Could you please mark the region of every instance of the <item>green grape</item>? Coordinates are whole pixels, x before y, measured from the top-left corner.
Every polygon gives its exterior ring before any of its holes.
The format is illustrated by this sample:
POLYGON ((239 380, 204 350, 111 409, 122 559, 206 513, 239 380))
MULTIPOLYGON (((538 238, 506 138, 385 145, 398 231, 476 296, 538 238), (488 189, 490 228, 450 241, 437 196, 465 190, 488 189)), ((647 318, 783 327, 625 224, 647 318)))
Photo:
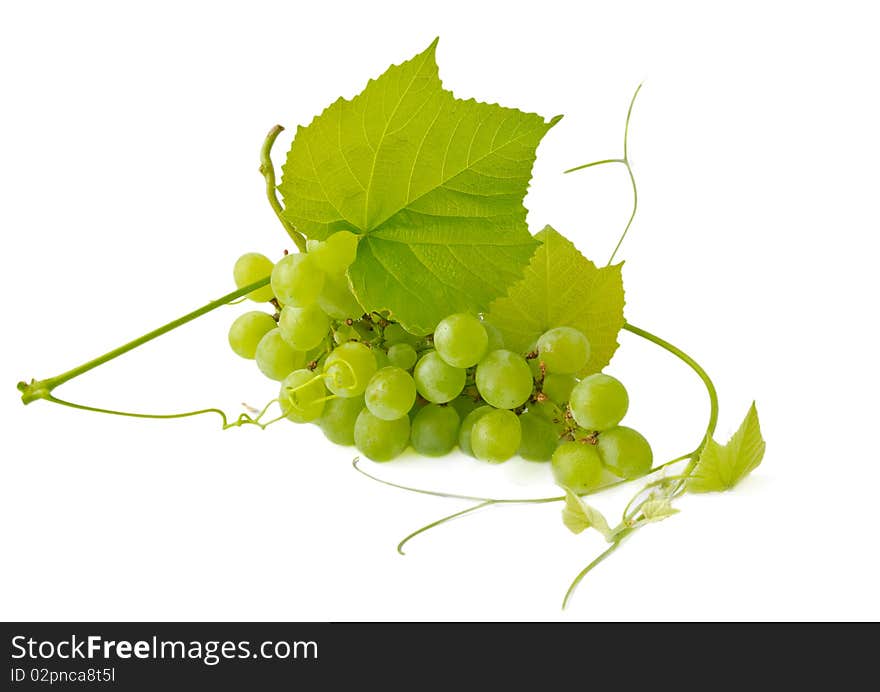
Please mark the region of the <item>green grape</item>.
POLYGON ((308 351, 318 346, 327 335, 330 328, 330 318, 316 305, 312 305, 302 308, 286 306, 282 309, 278 325, 285 340, 294 349, 302 351, 308 351))
POLYGON ((362 396, 348 398, 336 397, 327 401, 321 416, 317 422, 327 439, 336 444, 346 446, 354 445, 354 428, 357 417, 366 404, 362 396))
POLYGON ((470 456, 475 456, 471 444, 471 435, 474 424, 484 415, 494 410, 491 406, 485 405, 481 405, 469 412, 463 417, 459 432, 459 446, 462 452, 470 456))
POLYGON ((532 393, 534 383, 532 374, 526 361, 523 357, 509 350, 500 349, 491 352, 484 357, 477 366, 475 378, 477 389, 486 402, 499 409, 512 409, 522 405, 528 400, 532 393))
POLYGON ((308 254, 296 253, 285 256, 277 263, 272 271, 271 280, 271 287, 275 296, 283 305, 302 308, 313 305, 322 291, 325 274, 308 254))
POLYGON ((327 275, 320 293, 317 298, 317 305, 332 318, 339 320, 344 320, 350 318, 357 318, 365 312, 351 291, 347 279, 344 275, 327 275))
POLYGON ((308 248, 310 254, 314 259, 318 267, 327 274, 336 275, 341 274, 355 261, 359 236, 349 231, 342 230, 332 234, 325 241, 314 244, 312 248, 308 248))
POLYGON ((385 421, 373 415, 366 407, 361 411, 356 420, 354 430, 355 445, 363 454, 374 461, 381 462, 388 461, 400 455, 406 448, 409 442, 410 428, 410 421, 406 415, 393 421, 385 421))
POLYGON ((628 408, 628 393, 620 381, 601 372, 586 377, 573 388, 570 397, 570 408, 575 421, 584 429, 592 431, 601 431, 615 426, 622 420, 628 408))
POLYGON ((285 416, 290 420, 297 423, 303 423, 313 421, 322 415, 327 397, 327 393, 321 377, 313 371, 306 369, 300 369, 294 371, 287 376, 282 383, 279 395, 279 404, 285 416))
POLYGON ((542 391, 550 400, 557 404, 561 405, 569 401, 570 395, 572 390, 578 381, 574 375, 560 374, 547 374, 543 380, 542 391))
POLYGON ((413 448, 419 453, 428 456, 442 456, 449 453, 457 443, 460 424, 460 419, 454 408, 444 405, 430 404, 425 406, 420 410, 412 421, 411 440, 413 448))
POLYGON ((598 450, 605 467, 619 477, 627 479, 635 479, 649 472, 653 464, 653 453, 649 443, 640 433, 631 428, 623 426, 617 426, 601 432, 598 439, 598 450))
POLYGON ((412 346, 416 346, 422 338, 408 332, 398 323, 390 323, 384 328, 383 335, 386 345, 390 345, 400 343, 407 343, 412 346))
POLYGON ((559 429, 537 413, 527 412, 519 416, 522 433, 521 443, 518 451, 519 455, 525 459, 533 461, 549 461, 559 442, 559 429))
POLYGON ((395 366, 405 370, 411 370, 415 364, 418 357, 414 348, 409 343, 396 343, 387 348, 387 356, 390 363, 395 366))
POLYGON ((374 416, 384 420, 394 420, 407 414, 414 404, 416 396, 416 388, 412 377, 405 370, 391 366, 378 369, 369 381, 364 394, 366 406, 374 416))
POLYGON ((487 345, 487 352, 502 349, 504 348, 503 336, 498 328, 488 322, 484 321, 482 323, 487 335, 488 342, 487 345))
POLYGON ((559 445, 553 453, 551 461, 553 474, 557 484, 570 489, 576 493, 585 493, 597 487, 602 482, 603 468, 599 453, 593 444, 569 441, 559 445))
POLYGON ((451 401, 450 404, 456 411, 462 420, 472 411, 479 407, 480 403, 467 394, 463 393, 451 401))
POLYGON ((414 378, 419 393, 431 403, 446 403, 455 398, 463 389, 466 377, 466 373, 464 369, 451 366, 442 359, 435 350, 423 355, 414 368, 414 378))
MULTIPOLYGON (((274 264, 270 259, 259 253, 247 253, 238 258, 233 269, 234 280, 238 289, 270 276, 273 270, 274 264)), ((246 297, 256 302, 270 302, 274 296, 272 286, 268 285, 248 293, 246 297)))
POLYGON ((515 454, 520 446, 522 433, 519 419, 512 411, 501 409, 493 409, 479 417, 473 425, 471 432, 471 450, 474 456, 481 460, 496 463, 504 462, 515 454))
POLYGON ((274 380, 282 381, 293 371, 304 367, 306 363, 306 356, 304 352, 295 350, 283 339, 280 329, 275 328, 265 334, 256 348, 255 359, 260 370, 267 377, 274 380))
POLYGON ((327 378, 326 383, 328 388, 335 394, 342 397, 354 397, 363 394, 370 379, 377 370, 376 359, 372 350, 364 344, 359 342, 346 342, 335 348, 325 361, 323 370, 327 378))
POLYGON ((585 335, 575 328, 563 326, 554 328, 547 331, 538 339, 537 346, 539 358, 545 365, 547 373, 570 374, 580 371, 587 363, 590 353, 590 345, 585 335))
POLYGON ((258 344, 264 335, 276 327, 275 321, 271 315, 258 311, 250 311, 239 316, 232 324, 228 333, 228 341, 233 351, 238 355, 244 358, 251 359, 255 357, 258 344))
POLYGON ((445 317, 437 326, 434 332, 434 345, 437 352, 446 363, 458 368, 465 368, 475 365, 486 353, 488 341, 488 336, 485 328, 478 318, 466 313, 457 313, 445 317))

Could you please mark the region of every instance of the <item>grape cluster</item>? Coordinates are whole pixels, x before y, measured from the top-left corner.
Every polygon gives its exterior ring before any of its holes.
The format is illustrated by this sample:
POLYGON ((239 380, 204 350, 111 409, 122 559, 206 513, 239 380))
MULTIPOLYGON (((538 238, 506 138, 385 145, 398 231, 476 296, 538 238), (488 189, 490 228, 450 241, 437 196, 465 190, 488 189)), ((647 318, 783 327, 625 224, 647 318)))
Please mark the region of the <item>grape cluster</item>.
POLYGON ((270 284, 247 295, 252 301, 273 303, 276 313, 249 311, 236 319, 229 330, 229 344, 239 356, 254 359, 263 374, 281 383, 278 401, 285 418, 297 423, 315 422, 332 443, 354 446, 373 461, 391 461, 409 447, 426 456, 443 456, 458 446, 464 453, 486 462, 501 463, 518 454, 529 461, 550 461, 556 482, 578 492, 587 492, 605 481, 606 470, 626 480, 646 474, 653 462, 650 445, 636 430, 620 425, 628 407, 628 392, 618 380, 601 372, 579 379, 590 358, 590 343, 582 332, 570 326, 555 327, 543 333, 527 355, 505 349, 502 334, 480 316, 459 312, 442 319, 431 335, 410 334, 387 313, 365 313, 351 290, 345 272, 357 255, 357 235, 342 230, 321 241, 309 240, 306 253, 287 255, 276 264, 258 253, 245 254, 235 263, 234 278, 240 288, 271 274, 270 284))

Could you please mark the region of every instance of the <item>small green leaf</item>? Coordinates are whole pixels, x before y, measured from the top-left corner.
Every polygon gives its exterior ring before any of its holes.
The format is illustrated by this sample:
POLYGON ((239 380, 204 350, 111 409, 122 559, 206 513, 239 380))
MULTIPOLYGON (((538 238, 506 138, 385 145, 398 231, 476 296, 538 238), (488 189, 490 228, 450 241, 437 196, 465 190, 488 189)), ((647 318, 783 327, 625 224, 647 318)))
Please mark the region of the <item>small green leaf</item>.
POLYGON ((671 499, 667 497, 649 499, 641 506, 641 512, 647 522, 657 522, 676 514, 681 510, 671 507, 671 499))
POLYGON ((765 442, 762 436, 756 407, 753 402, 742 424, 726 445, 719 445, 713 439, 709 439, 692 474, 688 480, 687 487, 690 492, 709 492, 730 490, 761 463, 765 450, 765 442))
POLYGON ((586 335, 591 345, 591 353, 588 363, 579 374, 583 376, 599 371, 607 365, 618 346, 617 336, 624 323, 624 293, 620 265, 598 268, 581 254, 571 242, 548 225, 535 237, 543 243, 534 254, 522 280, 510 287, 507 295, 494 301, 490 307, 487 319, 502 332, 507 347, 522 352, 532 349, 538 337, 550 328, 561 326, 575 327, 586 335))
POLYGON ((583 499, 568 489, 564 488, 566 496, 565 505, 562 512, 563 523, 573 533, 578 534, 591 527, 598 531, 610 542, 613 536, 613 532, 601 512, 587 504, 583 499))
POLYGON ((280 186, 287 219, 309 238, 321 239, 342 228, 362 234, 356 259, 347 273, 359 302, 369 311, 389 310, 411 333, 426 334, 449 312, 482 311, 514 281, 520 278, 537 245, 527 228, 524 202, 538 143, 559 118, 546 122, 541 116, 495 105, 457 99, 442 87, 435 58, 436 40, 427 50, 370 81, 362 93, 350 100, 338 99, 306 127, 299 127, 285 165, 280 186))

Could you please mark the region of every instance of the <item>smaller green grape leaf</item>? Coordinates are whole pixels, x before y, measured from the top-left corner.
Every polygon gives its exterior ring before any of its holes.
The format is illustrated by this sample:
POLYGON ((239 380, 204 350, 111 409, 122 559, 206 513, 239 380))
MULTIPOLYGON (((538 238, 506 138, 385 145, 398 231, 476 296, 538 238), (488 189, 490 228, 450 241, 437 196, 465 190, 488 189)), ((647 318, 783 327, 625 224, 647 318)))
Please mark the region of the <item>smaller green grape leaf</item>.
POLYGON ((690 492, 706 492, 723 491, 731 489, 760 464, 764 455, 766 445, 761 433, 759 420, 755 404, 753 402, 742 424, 726 445, 720 445, 710 438, 703 450, 696 466, 687 483, 687 487, 690 492))
POLYGON ((512 285, 505 296, 497 299, 490 306, 487 319, 502 332, 507 347, 522 352, 530 351, 543 332, 558 326, 572 326, 586 334, 591 346, 591 355, 580 375, 584 376, 599 371, 607 365, 618 347, 617 336, 624 323, 624 292, 621 273, 621 264, 599 268, 581 254, 572 242, 548 225, 535 236, 542 243, 533 255, 522 280, 512 285))
POLYGON ((598 531, 610 542, 613 536, 613 532, 604 516, 596 509, 587 504, 577 495, 568 488, 564 488, 566 496, 565 505, 562 512, 563 523, 573 533, 578 534, 591 527, 598 531))
POLYGON ((645 519, 649 522, 659 522, 681 511, 671 506, 671 499, 667 497, 660 497, 648 500, 641 506, 641 511, 645 519))

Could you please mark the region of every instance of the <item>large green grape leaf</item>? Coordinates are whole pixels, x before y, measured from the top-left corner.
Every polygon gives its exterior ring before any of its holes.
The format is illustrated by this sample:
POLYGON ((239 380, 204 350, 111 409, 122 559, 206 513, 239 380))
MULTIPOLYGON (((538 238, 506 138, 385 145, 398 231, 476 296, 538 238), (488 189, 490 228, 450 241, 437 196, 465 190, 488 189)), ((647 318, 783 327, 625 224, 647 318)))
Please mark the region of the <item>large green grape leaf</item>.
POLYGON ((618 346, 617 336, 624 323, 624 294, 620 264, 599 269, 581 254, 571 242, 548 225, 535 237, 543 243, 534 254, 522 280, 510 287, 506 296, 497 299, 491 305, 487 317, 502 333, 507 347, 522 352, 530 350, 543 332, 553 327, 570 326, 582 330, 591 344, 591 355, 580 376, 597 372, 607 365, 618 346))
POLYGON ((759 465, 763 458, 766 445, 761 433, 759 420, 755 404, 753 402, 741 425, 726 445, 721 445, 709 438, 701 454, 698 462, 687 482, 687 489, 692 492, 705 492, 724 491, 732 488, 759 465))
POLYGON ((436 40, 427 50, 408 61, 392 67, 351 100, 339 99, 305 127, 299 127, 285 165, 279 189, 284 199, 286 218, 309 238, 322 239, 345 228, 362 234, 356 259, 349 271, 352 288, 367 310, 389 310, 409 331, 429 333, 440 319, 453 311, 482 310, 520 276, 537 245, 526 227, 524 202, 538 143, 559 118, 547 122, 540 116, 494 105, 457 99, 442 87, 435 58, 436 40))

